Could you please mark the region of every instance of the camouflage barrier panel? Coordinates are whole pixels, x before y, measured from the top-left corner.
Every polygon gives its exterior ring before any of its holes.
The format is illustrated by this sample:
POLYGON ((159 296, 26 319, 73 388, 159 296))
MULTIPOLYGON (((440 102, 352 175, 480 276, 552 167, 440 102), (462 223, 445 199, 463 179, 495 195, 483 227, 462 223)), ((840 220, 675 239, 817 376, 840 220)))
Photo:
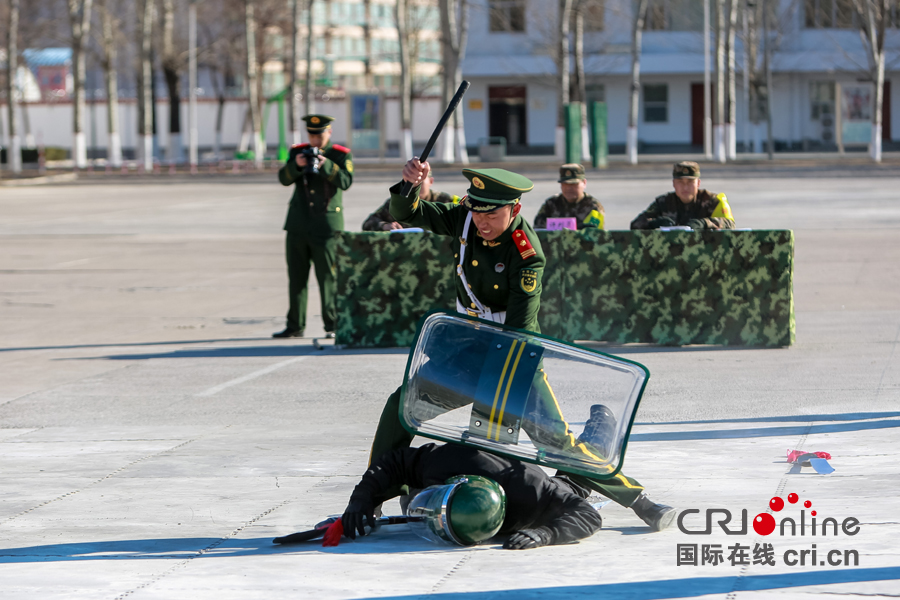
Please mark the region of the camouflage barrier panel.
MULTIPOLYGON (((565 340, 590 340, 617 343, 652 343, 668 345, 705 344, 778 347, 792 344, 795 336, 792 285, 793 261, 793 235, 791 231, 606 231, 587 229, 580 231, 542 231, 538 233, 547 261, 543 282, 542 305, 539 320, 543 334, 565 340)), ((454 308, 453 261, 448 238, 427 233, 341 233, 338 246, 338 324, 335 342, 351 347, 403 346, 411 344, 419 319, 430 310, 454 308)))

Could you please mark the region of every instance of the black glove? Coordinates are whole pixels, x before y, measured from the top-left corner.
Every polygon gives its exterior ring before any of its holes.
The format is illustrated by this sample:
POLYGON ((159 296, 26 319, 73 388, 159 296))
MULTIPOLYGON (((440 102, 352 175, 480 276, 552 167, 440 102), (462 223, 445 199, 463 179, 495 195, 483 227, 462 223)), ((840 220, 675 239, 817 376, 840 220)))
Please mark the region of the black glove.
POLYGON ((675 226, 676 222, 670 217, 662 216, 650 220, 648 223, 649 228, 653 229, 657 229, 661 227, 666 227, 675 226))
POLYGON ((364 528, 367 523, 370 528, 374 528, 375 524, 374 513, 374 507, 370 502, 356 501, 351 500, 342 517, 342 522, 344 535, 355 540, 357 532, 362 536, 367 535, 364 528))
POLYGON ((700 230, 708 228, 705 221, 701 219, 692 219, 687 222, 687 226, 688 226, 695 230, 700 230))
POLYGON ((531 549, 552 544, 553 540, 553 536, 551 531, 547 526, 534 529, 525 529, 512 534, 502 547, 505 549, 531 549))

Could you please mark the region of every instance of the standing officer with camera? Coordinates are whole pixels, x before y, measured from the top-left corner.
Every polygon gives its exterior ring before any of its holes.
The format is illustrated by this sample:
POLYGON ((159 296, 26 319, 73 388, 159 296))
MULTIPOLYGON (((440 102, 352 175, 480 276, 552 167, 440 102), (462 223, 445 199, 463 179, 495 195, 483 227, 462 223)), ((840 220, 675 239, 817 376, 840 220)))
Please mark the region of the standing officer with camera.
POLYGON ((335 232, 343 230, 342 191, 351 187, 353 172, 351 149, 331 143, 331 123, 335 118, 324 115, 313 114, 302 117, 307 125, 309 143, 292 146, 287 164, 279 170, 278 176, 282 186, 295 185, 284 227, 286 231, 286 257, 289 280, 289 308, 285 330, 272 334, 274 338, 302 337, 305 330, 309 272, 312 261, 320 290, 322 314, 326 336, 333 339, 336 322, 335 291, 336 245, 335 232))

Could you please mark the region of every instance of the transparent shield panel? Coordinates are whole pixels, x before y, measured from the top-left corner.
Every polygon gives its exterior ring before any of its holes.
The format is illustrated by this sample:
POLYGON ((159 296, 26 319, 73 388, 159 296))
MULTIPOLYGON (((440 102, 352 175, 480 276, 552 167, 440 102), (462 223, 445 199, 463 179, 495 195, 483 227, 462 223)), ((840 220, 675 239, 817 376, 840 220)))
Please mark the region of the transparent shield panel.
POLYGON ((412 348, 400 416, 408 427, 424 437, 461 443, 565 471, 597 478, 608 478, 619 468, 633 417, 649 373, 642 365, 602 354, 534 334, 528 334, 457 314, 435 313, 425 318, 412 348))

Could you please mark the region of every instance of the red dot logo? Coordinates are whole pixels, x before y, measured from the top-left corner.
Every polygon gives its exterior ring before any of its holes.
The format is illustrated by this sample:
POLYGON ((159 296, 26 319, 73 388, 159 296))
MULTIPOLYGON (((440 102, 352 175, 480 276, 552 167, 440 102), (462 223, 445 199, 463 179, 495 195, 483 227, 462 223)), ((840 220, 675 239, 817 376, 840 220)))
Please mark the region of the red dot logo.
POLYGON ((812 502, 808 500, 804 502, 804 507, 806 508, 810 508, 812 503, 810 503, 812 502))
POLYGON ((811 515, 814 516, 818 515, 817 514, 817 513, 814 509, 812 512, 811 510, 811 515))
POLYGON ((784 507, 784 502, 782 498, 778 497, 774 497, 770 500, 769 505, 770 509, 776 512, 781 511, 784 507))
POLYGON ((753 520, 753 528, 757 534, 764 536, 771 534, 774 530, 776 526, 775 518, 771 515, 766 513, 759 513, 753 520))
POLYGON ((799 496, 795 493, 790 493, 788 496, 788 502, 792 504, 794 504, 798 502, 799 498, 799 496))

